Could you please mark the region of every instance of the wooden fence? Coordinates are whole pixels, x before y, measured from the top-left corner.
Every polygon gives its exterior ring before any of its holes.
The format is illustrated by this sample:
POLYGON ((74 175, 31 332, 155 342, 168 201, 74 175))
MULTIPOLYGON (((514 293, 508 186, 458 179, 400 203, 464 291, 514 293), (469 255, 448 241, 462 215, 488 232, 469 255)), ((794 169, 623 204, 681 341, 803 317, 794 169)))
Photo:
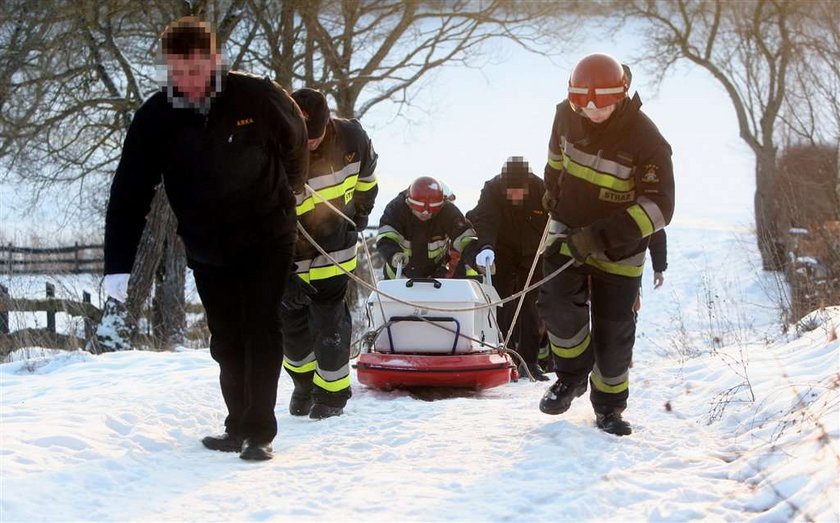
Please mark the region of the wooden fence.
POLYGON ((77 242, 74 246, 45 248, 18 247, 11 244, 0 245, 0 273, 9 274, 76 274, 89 273, 102 274, 104 266, 104 254, 103 245, 81 245, 77 242))
POLYGON ((36 340, 46 346, 57 348, 66 348, 72 346, 83 346, 85 342, 93 336, 95 327, 100 320, 102 314, 101 310, 91 304, 91 295, 87 292, 83 292, 83 302, 55 298, 55 284, 45 283, 45 299, 12 299, 6 286, 0 285, 0 355, 2 356, 17 347, 28 344, 22 340, 36 340), (12 332, 9 316, 9 312, 46 312, 46 327, 37 329, 27 328, 12 332), (56 315, 60 312, 65 313, 71 316, 84 318, 84 339, 78 339, 74 336, 68 336, 57 333, 56 328, 56 315))

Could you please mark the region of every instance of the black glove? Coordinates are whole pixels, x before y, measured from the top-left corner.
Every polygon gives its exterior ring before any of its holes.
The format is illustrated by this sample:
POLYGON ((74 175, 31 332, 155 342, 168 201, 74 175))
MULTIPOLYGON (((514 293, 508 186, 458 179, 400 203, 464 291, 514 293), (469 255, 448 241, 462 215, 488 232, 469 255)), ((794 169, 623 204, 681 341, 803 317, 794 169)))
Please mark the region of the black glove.
POLYGON ((367 226, 369 219, 369 215, 365 214, 361 214, 357 213, 354 217, 353 220, 355 224, 355 228, 357 232, 363 232, 367 226))
POLYGON ((597 237, 593 230, 589 227, 583 227, 568 230, 566 241, 572 256, 575 260, 577 264, 583 264, 590 255, 601 250, 597 237))
POLYGON ((281 305, 284 310, 291 312, 301 309, 307 306, 311 303, 311 297, 319 292, 312 286, 299 277, 294 273, 290 273, 283 295, 281 305))

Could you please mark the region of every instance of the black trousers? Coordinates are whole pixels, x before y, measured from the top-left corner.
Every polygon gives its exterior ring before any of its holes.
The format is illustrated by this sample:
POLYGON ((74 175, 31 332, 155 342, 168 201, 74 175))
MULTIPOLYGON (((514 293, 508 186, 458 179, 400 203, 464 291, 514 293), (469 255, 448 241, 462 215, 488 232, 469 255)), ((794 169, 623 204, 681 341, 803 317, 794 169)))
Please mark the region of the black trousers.
POLYGON ((318 291, 312 298, 311 304, 296 311, 283 311, 284 366, 294 381, 296 391, 304 392, 311 391, 314 401, 336 407, 343 407, 351 395, 349 362, 352 324, 350 313, 345 298, 349 278, 345 275, 338 275, 322 280, 314 280, 309 283, 318 291))
POLYGON ((220 386, 228 412, 225 422, 226 431, 231 434, 270 442, 277 434, 277 426, 274 412, 280 368, 283 356, 280 305, 293 254, 294 234, 287 240, 247 257, 248 265, 239 267, 222 267, 194 266, 194 276, 198 292, 207 314, 208 327, 211 333, 210 351, 213 358, 220 365, 220 386))
MULTIPOLYGON (((633 308, 642 278, 609 274, 586 265, 569 267, 541 287, 538 302, 538 309, 546 326, 553 358, 558 377, 573 380, 585 380, 588 375, 591 388, 590 398, 595 410, 605 412, 625 409, 629 393, 629 370, 635 338, 635 325, 633 308)), ((544 259, 544 273, 549 274, 568 261, 568 256, 555 254, 544 259)))
MULTIPOLYGON (((540 330, 541 322, 537 309, 537 304, 538 289, 526 294, 511 339, 511 344, 527 364, 533 365, 537 363, 541 337, 540 330)), ((496 255, 495 264, 497 270, 492 284, 502 299, 506 298, 524 289, 533 259, 519 256, 509 256, 501 249, 496 255)), ((507 336, 519 299, 508 302, 498 311, 498 321, 503 336, 507 336)), ((542 264, 538 262, 531 280, 531 284, 538 281, 542 278, 542 264)))

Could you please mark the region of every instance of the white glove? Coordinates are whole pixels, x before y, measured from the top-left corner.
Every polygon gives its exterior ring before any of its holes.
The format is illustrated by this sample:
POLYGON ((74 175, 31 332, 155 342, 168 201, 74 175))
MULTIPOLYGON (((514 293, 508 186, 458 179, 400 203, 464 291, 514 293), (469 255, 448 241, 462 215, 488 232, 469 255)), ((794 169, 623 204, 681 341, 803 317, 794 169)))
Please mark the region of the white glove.
POLYGON ((396 252, 392 257, 391 262, 391 266, 396 267, 401 264, 404 266, 409 262, 409 257, 406 253, 402 252, 396 252))
POLYGON ((493 249, 485 248, 476 255, 475 259, 478 266, 482 266, 488 268, 493 264, 495 259, 495 255, 493 249))
POLYGON ((105 276, 103 283, 105 293, 109 296, 121 302, 125 302, 127 295, 127 291, 130 274, 126 273, 119 274, 109 274, 105 276))

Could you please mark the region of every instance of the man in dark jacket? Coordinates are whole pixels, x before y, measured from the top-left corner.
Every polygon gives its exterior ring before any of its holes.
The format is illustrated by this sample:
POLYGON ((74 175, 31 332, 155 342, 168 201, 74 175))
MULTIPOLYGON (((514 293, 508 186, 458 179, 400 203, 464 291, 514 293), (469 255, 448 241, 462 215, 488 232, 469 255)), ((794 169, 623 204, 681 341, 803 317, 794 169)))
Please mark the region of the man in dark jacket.
POLYGON ((403 266, 403 275, 409 278, 446 277, 450 271, 450 260, 449 251, 454 250, 460 257, 461 270, 455 272, 456 276, 478 275, 474 269, 475 243, 475 232, 461 212, 444 192, 444 184, 431 177, 420 177, 415 180, 408 189, 398 194, 387 206, 380 221, 376 249, 385 261, 385 279, 395 279, 398 265, 403 266))
POLYGON ((305 121, 293 100, 271 80, 221 70, 215 35, 208 25, 193 18, 182 18, 168 26, 161 37, 168 75, 167 86, 144 103, 131 122, 111 190, 105 229, 105 288, 112 297, 123 299, 150 203, 162 179, 182 237, 211 332, 211 356, 220 364, 220 385, 228 412, 224 435, 205 437, 201 442, 211 450, 238 451, 244 460, 271 459, 271 443, 277 432, 274 408, 282 355, 280 304, 292 259, 295 237, 294 192, 302 191, 308 164, 305 121))
MULTIPOLYGON (((487 270, 495 264, 495 277, 492 282, 501 298, 505 298, 523 289, 538 249, 548 217, 541 204, 545 189, 543 181, 531 173, 527 162, 521 157, 510 157, 503 167, 501 173, 485 183, 477 206, 466 215, 475 228, 478 235, 476 265, 487 270)), ((540 337, 540 321, 536 307, 537 290, 526 294, 516 325, 511 325, 518 301, 514 300, 504 305, 499 312, 498 317, 501 329, 505 336, 512 327, 514 331, 511 340, 533 376, 540 381, 548 380, 538 365, 540 337)), ((541 263, 538 263, 530 283, 538 281, 542 278, 541 263)))
MULTIPOLYGON (((296 270, 290 277, 283 303, 284 365, 296 385, 288 407, 291 414, 318 419, 340 415, 351 393, 349 369, 350 343, 352 320, 344 299, 350 278, 301 236, 298 241, 295 256, 296 270)), ((308 189, 297 198, 297 213, 299 222, 320 246, 345 270, 352 271, 356 266, 357 232, 365 230, 378 189, 375 174, 377 155, 368 136, 358 121, 331 117, 324 94, 305 87, 291 94, 303 112, 307 122, 310 156, 307 184, 318 194, 312 194, 308 189), (355 221, 351 224, 327 206, 325 200, 355 221)))
POLYGON ((573 399, 587 390, 587 378, 592 387, 591 398, 598 428, 616 435, 631 434, 631 427, 622 417, 629 393, 629 369, 635 337, 635 324, 632 308, 637 296, 649 237, 669 224, 674 208, 674 185, 670 146, 655 126, 640 110, 640 97, 628 98, 629 71, 610 55, 593 54, 579 61, 569 80, 568 100, 558 105, 549 143, 549 158, 545 169, 546 205, 552 216, 544 259, 544 274, 550 274, 571 259, 575 264, 541 287, 538 308, 546 325, 558 379, 544 395, 539 407, 544 413, 556 415, 567 411, 573 399))

